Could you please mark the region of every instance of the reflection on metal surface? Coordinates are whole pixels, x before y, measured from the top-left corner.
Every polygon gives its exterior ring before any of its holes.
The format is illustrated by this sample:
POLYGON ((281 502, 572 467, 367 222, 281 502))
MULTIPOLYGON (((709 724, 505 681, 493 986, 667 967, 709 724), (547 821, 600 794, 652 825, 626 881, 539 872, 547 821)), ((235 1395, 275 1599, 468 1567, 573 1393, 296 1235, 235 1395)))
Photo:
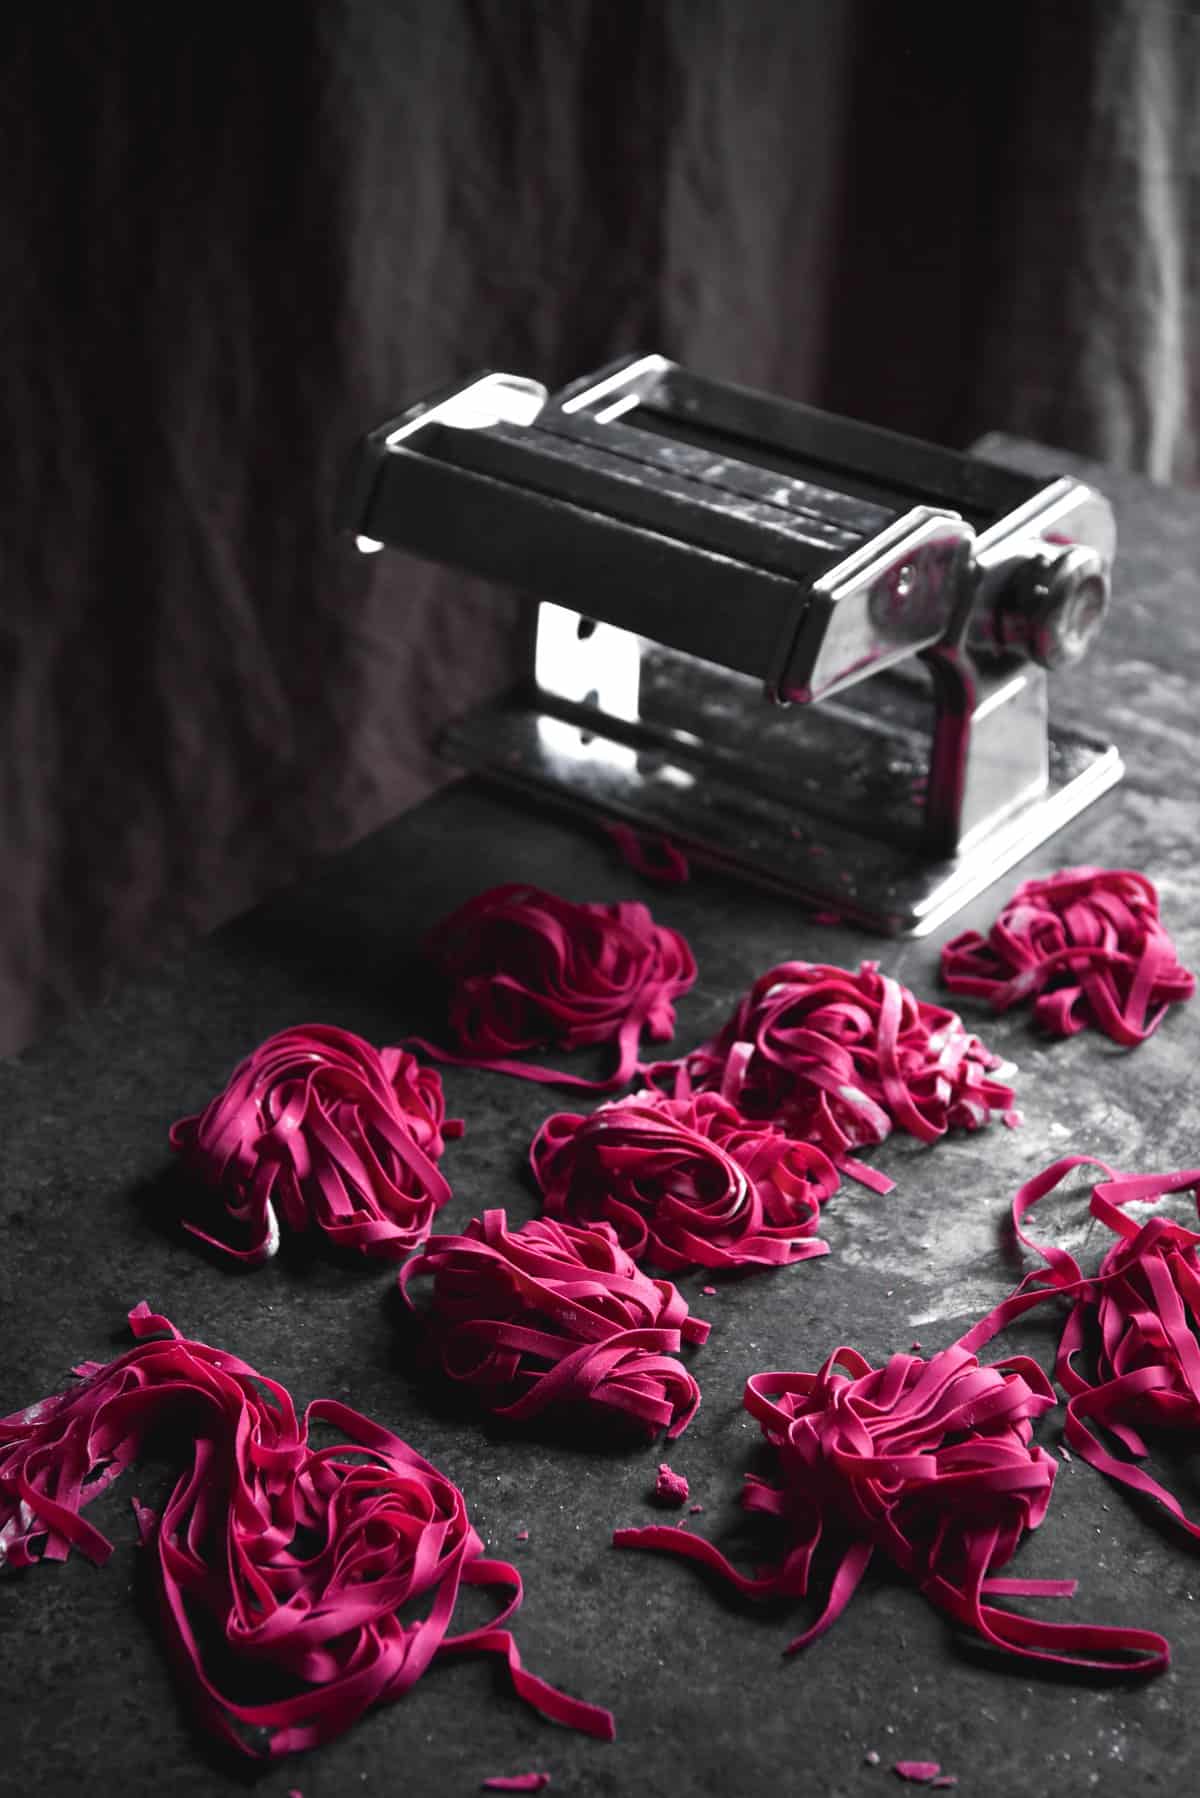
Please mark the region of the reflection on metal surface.
POLYGON ((547 696, 576 704, 591 704, 614 720, 635 724, 639 719, 641 641, 633 634, 582 616, 561 605, 543 603, 538 609, 534 672, 537 688, 547 696))
POLYGON ((535 651, 535 682, 548 700, 579 708, 582 716, 573 720, 546 710, 538 714, 537 731, 545 747, 568 764, 605 759, 618 769, 636 770, 636 751, 591 729, 592 714, 635 726, 639 720, 640 641, 630 633, 589 619, 558 605, 543 602, 538 609, 535 651))
POLYGON ((542 384, 524 377, 498 373, 491 373, 449 393, 432 404, 423 404, 412 409, 385 437, 386 448, 392 450, 419 431, 433 424, 440 424, 459 430, 485 430, 502 422, 528 426, 535 420, 548 399, 548 391, 542 384))
POLYGON ((974 532, 959 516, 927 507, 917 507, 814 582, 810 602, 779 684, 780 699, 809 702, 832 695, 941 641, 949 631, 961 602, 961 588, 974 532))
POLYGON ((596 410, 597 402, 614 393, 619 394, 624 402, 639 403, 644 393, 653 390, 672 365, 665 357, 655 354, 624 362, 612 372, 593 382, 574 383, 569 397, 561 397, 560 402, 562 411, 567 414, 596 410))

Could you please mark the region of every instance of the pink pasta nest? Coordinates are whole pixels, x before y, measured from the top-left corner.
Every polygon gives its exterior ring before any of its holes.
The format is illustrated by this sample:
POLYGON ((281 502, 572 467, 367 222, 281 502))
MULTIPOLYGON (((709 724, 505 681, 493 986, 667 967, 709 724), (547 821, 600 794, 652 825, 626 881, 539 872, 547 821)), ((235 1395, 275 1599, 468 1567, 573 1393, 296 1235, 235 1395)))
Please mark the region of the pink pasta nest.
POLYGON ((748 1120, 716 1092, 674 1099, 652 1091, 601 1105, 590 1117, 559 1113, 544 1122, 531 1147, 531 1161, 549 1215, 610 1224, 629 1254, 667 1269, 731 1269, 781 1265, 828 1253, 827 1244, 816 1238, 821 1203, 839 1186, 838 1173, 827 1155, 815 1145, 792 1140, 772 1124, 748 1120))
POLYGON ((1178 1498, 1137 1464, 1148 1452, 1143 1432, 1152 1427, 1195 1435, 1200 1426, 1200 1234, 1159 1213, 1138 1222, 1126 1208, 1177 1192, 1192 1192, 1200 1210, 1200 1168, 1163 1174, 1123 1175, 1090 1156, 1060 1158, 1024 1185, 1013 1199, 1012 1215, 1017 1236, 1045 1262, 961 1340, 974 1350, 1035 1305, 1061 1298, 1071 1302, 1057 1354, 1054 1373, 1068 1397, 1064 1433, 1074 1451, 1109 1478, 1158 1502, 1186 1532, 1200 1538, 1200 1523, 1187 1516, 1178 1498), (1088 1277, 1067 1250, 1033 1241, 1020 1227, 1027 1212, 1077 1168, 1091 1166, 1104 1174, 1091 1193, 1090 1215, 1114 1234, 1095 1274, 1088 1277), (1097 1426, 1123 1447, 1130 1459, 1113 1454, 1097 1433, 1097 1426))
POLYGON ((842 1613, 877 1550, 916 1582, 928 1599, 997 1648, 1027 1659, 1135 1675, 1160 1671, 1169 1659, 1168 1644, 1157 1633, 1129 1628, 1044 1622, 999 1607, 996 1598, 1070 1596, 1075 1582, 1014 1579, 1000 1575, 1026 1532, 1041 1523, 1050 1500, 1057 1464, 1031 1440, 1033 1421, 1056 1402, 1052 1387, 1035 1363, 1022 1357, 985 1367, 967 1349, 957 1345, 927 1360, 899 1353, 878 1369, 851 1348, 839 1347, 816 1373, 763 1372, 748 1380, 744 1402, 779 1459, 778 1486, 747 1474, 742 1503, 781 1522, 787 1545, 778 1565, 753 1578, 742 1573, 710 1542, 670 1525, 616 1531, 616 1546, 662 1550, 698 1561, 750 1597, 805 1597, 815 1555, 824 1539, 835 1545, 838 1561, 824 1610, 786 1651, 799 1651, 821 1635, 842 1613))
POLYGON ((986 999, 999 1012, 1032 999, 1034 1021, 1052 1036, 1069 1036, 1092 1026, 1126 1047, 1142 1042, 1158 1027, 1170 1006, 1193 997, 1195 977, 1180 965, 1174 943, 1160 920, 1157 890, 1149 879, 1133 871, 1080 866, 1020 885, 985 937, 971 930, 955 938, 942 950, 942 979, 951 992, 986 999))
POLYGON ((606 1090, 625 1084, 636 1069, 641 1036, 668 1041, 675 1025, 674 1001, 692 987, 697 973, 690 947, 678 932, 656 924, 644 904, 629 902, 611 904, 572 903, 534 886, 512 884, 487 890, 442 921, 427 937, 427 951, 451 984, 450 1025, 463 1051, 457 1056, 423 1043, 419 1045, 442 1059, 559 1084, 606 1090), (596 1081, 509 1059, 515 1054, 549 1045, 568 1050, 611 1042, 617 1046, 618 1066, 608 1079, 596 1081))
POLYGON ((227 1085, 199 1115, 181 1119, 170 1128, 169 1141, 194 1173, 222 1198, 231 1240, 186 1223, 190 1232, 240 1262, 257 1265, 275 1253, 282 1221, 291 1231, 319 1230, 331 1243, 372 1256, 397 1259, 411 1253, 427 1235, 435 1215, 452 1194, 437 1164, 448 1138, 462 1134, 461 1122, 445 1120, 441 1078, 400 1047, 376 1048, 350 1032, 321 1024, 289 1028, 267 1039, 234 1070, 227 1085))
POLYGON ((671 1283, 650 1279, 637 1268, 607 1224, 587 1229, 539 1218, 510 1232, 504 1210, 491 1210, 471 1221, 463 1235, 432 1236, 424 1250, 400 1271, 400 1287, 411 1306, 409 1284, 415 1276, 433 1275, 426 1325, 428 1357, 450 1378, 474 1388, 487 1409, 513 1420, 586 1412, 653 1435, 665 1428, 669 1437, 679 1436, 696 1412, 701 1394, 693 1376, 677 1357, 682 1342, 703 1343, 710 1325, 689 1315, 687 1303, 671 1283))
POLYGON ((108 1365, 83 1364, 80 1385, 0 1421, 0 1556, 14 1566, 65 1558, 72 1547, 102 1564, 112 1546, 80 1513, 139 1455, 149 1434, 163 1426, 191 1442, 190 1456, 159 1517, 133 1499, 144 1544, 155 1555, 162 1621, 170 1652, 205 1724, 222 1740, 251 1756, 308 1749, 340 1733, 372 1705, 402 1697, 435 1658, 477 1650, 504 1659, 518 1695, 550 1718, 605 1739, 614 1734, 611 1713, 561 1693, 524 1669, 507 1624, 523 1596, 520 1576, 510 1564, 485 1557, 459 1488, 393 1433, 337 1401, 315 1400, 299 1420, 288 1391, 233 1356, 182 1336, 142 1303, 129 1315, 137 1346, 108 1365), (464 1586, 498 1589, 505 1595, 492 1621, 450 1634, 458 1594, 464 1586), (266 1702, 244 1702, 234 1688, 267 1670, 286 1692, 266 1702), (326 1426, 341 1439, 318 1447, 310 1438, 313 1425, 326 1426))
POLYGON ((851 1158, 851 1149, 883 1141, 895 1127, 931 1143, 951 1128, 978 1129, 1012 1105, 1013 1091, 993 1076, 1001 1061, 966 1031, 957 1013, 924 1002, 867 960, 857 972, 823 964, 788 961, 761 975, 716 1037, 677 1063, 661 1063, 650 1071, 656 1085, 668 1084, 675 1094, 715 1090, 748 1118, 775 1120, 789 1135, 817 1145, 838 1167, 882 1191, 892 1184, 851 1158))

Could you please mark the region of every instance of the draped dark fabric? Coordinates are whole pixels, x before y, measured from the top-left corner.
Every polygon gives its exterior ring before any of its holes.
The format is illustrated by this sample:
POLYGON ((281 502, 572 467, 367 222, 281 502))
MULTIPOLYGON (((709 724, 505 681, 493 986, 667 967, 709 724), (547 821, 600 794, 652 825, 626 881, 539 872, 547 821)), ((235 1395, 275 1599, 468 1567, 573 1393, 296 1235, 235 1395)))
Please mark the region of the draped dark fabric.
POLYGON ((23 7, 7 22, 1 100, 0 306, 6 439, 0 625, 0 1049, 10 1049, 148 954, 214 922, 414 801, 446 776, 431 745, 444 719, 514 676, 515 601, 395 555, 361 558, 331 527, 337 479, 354 438, 433 386, 485 364, 559 381, 625 349, 657 348, 704 370, 955 443, 1004 427, 1179 481, 1197 478, 1200 26, 1193 12, 1159 0, 975 8, 820 0, 297 0, 281 5, 23 7))

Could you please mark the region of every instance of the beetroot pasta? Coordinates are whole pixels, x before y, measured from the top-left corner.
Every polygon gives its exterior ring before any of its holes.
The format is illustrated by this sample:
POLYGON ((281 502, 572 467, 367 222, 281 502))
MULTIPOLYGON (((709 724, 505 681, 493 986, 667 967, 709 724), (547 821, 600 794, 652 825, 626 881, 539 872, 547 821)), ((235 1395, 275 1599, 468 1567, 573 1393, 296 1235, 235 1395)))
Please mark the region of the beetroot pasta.
POLYGON ((80 1515, 87 1504, 138 1457, 149 1434, 163 1425, 186 1444, 185 1465, 160 1515, 133 1500, 144 1548, 155 1557, 161 1618, 169 1652, 204 1724, 220 1739, 252 1757, 310 1748, 342 1732, 371 1706, 404 1696, 434 1659, 475 1650, 501 1657, 520 1696, 549 1718, 607 1739, 614 1731, 610 1713, 561 1693, 524 1669, 508 1624, 522 1597, 521 1577, 510 1564, 485 1557, 459 1488, 394 1434, 338 1401, 315 1400, 299 1419, 288 1392, 231 1355, 184 1338, 143 1304, 129 1314, 137 1346, 108 1365, 84 1364, 80 1385, 0 1421, 0 1553, 12 1566, 65 1558, 72 1547, 102 1564, 112 1544, 80 1515), (450 1633, 459 1592, 470 1585, 502 1594, 491 1622, 450 1633), (266 1701, 246 1702, 236 1688, 268 1671, 280 1694, 266 1701), (337 1438, 316 1446, 313 1426, 337 1438))
POLYGON ((657 1470, 653 1495, 655 1502, 666 1508, 681 1508, 688 1500, 691 1493, 687 1477, 674 1470, 666 1463, 661 1463, 657 1470))
POLYGON ((612 842, 623 862, 645 879, 665 885, 685 884, 690 878, 690 866, 687 856, 669 837, 638 832, 628 825, 617 820, 601 819, 600 827, 612 842))
POLYGON ((827 1245, 816 1237, 821 1203, 838 1187, 838 1173, 827 1155, 817 1146, 792 1140, 772 1124, 748 1120, 715 1092, 675 1100, 652 1091, 600 1106, 590 1117, 559 1113, 544 1122, 531 1147, 531 1161, 549 1215, 611 1224, 628 1253, 671 1271, 690 1268, 729 1269, 778 1266, 827 1253, 827 1245))
POLYGON ((400 1286, 411 1306, 409 1283, 416 1276, 432 1275, 433 1285, 425 1320, 427 1354, 448 1378, 474 1388, 485 1408, 516 1421, 585 1411, 653 1436, 665 1428, 669 1437, 680 1435, 701 1402, 697 1382, 676 1356, 683 1342, 703 1343, 710 1325, 689 1315, 687 1303, 670 1282, 648 1279, 623 1250, 609 1225, 585 1228, 538 1218, 510 1232, 503 1210, 491 1210, 471 1221, 463 1235, 432 1236, 423 1251, 400 1271, 400 1286))
POLYGON ((168 1138, 191 1171, 223 1200, 227 1234, 218 1236, 187 1222, 190 1232, 240 1263, 256 1264, 270 1257, 278 1246, 280 1221, 295 1232, 317 1229, 332 1243, 370 1256, 397 1259, 411 1253, 427 1235, 435 1215, 452 1195, 437 1165, 447 1138, 462 1134, 461 1122, 445 1120, 441 1076, 398 1047, 377 1048, 349 1032, 326 1025, 290 1028, 267 1039, 234 1070, 227 1085, 199 1115, 178 1120, 168 1138))
POLYGON ((1133 871, 1080 867, 1023 883, 1006 903, 986 937, 972 930, 955 937, 942 951, 942 978, 950 992, 986 999, 997 1012, 1031 1000, 1035 1023, 1052 1036, 1069 1036, 1091 1026, 1127 1047, 1142 1042, 1160 1025, 1169 1007, 1193 997, 1195 977, 1179 963, 1174 943, 1160 920, 1157 890, 1149 879, 1133 871))
POLYGON ((789 1644, 787 1652, 802 1650, 831 1626, 844 1609, 877 1551, 912 1579, 928 1599, 994 1647, 1022 1658, 1111 1673, 1148 1674, 1166 1667, 1170 1648, 1159 1634, 1141 1629, 1040 1621, 996 1605, 996 1598, 1071 1596, 1075 1582, 1012 1578, 1002 1573, 1025 1533, 1041 1524, 1057 1473, 1053 1458, 1031 1441, 1033 1420, 1055 1403, 1053 1390, 1037 1365, 1022 1356, 988 1367, 957 1345, 927 1360, 899 1353, 877 1368, 851 1348, 837 1348, 816 1373, 763 1372, 748 1380, 744 1403, 777 1455, 779 1485, 747 1474, 742 1504, 781 1522, 787 1546, 778 1564, 753 1577, 743 1574, 710 1542, 677 1527, 660 1525, 614 1532, 616 1546, 664 1551, 696 1560, 751 1598, 806 1597, 815 1556, 822 1541, 835 1548, 837 1564, 822 1614, 789 1644))
POLYGON ((1011 1211, 1017 1236, 1045 1263, 961 1339, 974 1350, 1032 1307, 1059 1297, 1071 1304, 1056 1356, 1055 1374, 1068 1397, 1064 1433, 1070 1447, 1107 1477, 1156 1501, 1190 1535, 1200 1538, 1200 1523, 1187 1515, 1179 1499, 1138 1464, 1148 1453, 1144 1432, 1156 1428, 1196 1435, 1200 1418, 1200 1233, 1159 1214, 1138 1223, 1126 1210, 1131 1204, 1158 1200, 1173 1192, 1191 1192, 1200 1206, 1200 1168, 1159 1175, 1122 1175, 1087 1156, 1068 1156, 1050 1165, 1016 1193, 1011 1211), (1086 1277, 1075 1258, 1062 1248, 1036 1242, 1020 1227, 1028 1212, 1079 1167, 1094 1167, 1104 1176, 1092 1189, 1089 1214, 1114 1236, 1094 1275, 1086 1277), (1113 1454, 1096 1432, 1101 1429, 1117 1442, 1129 1459, 1113 1454))
POLYGON ((931 1143, 951 1128, 978 1129, 1012 1106, 1013 1094, 994 1071, 1002 1065, 952 1011, 925 1003, 869 960, 857 972, 823 964, 789 961, 761 975, 717 1036, 678 1062, 657 1064, 650 1072, 654 1084, 681 1097, 693 1091, 716 1091, 749 1118, 774 1120, 790 1135, 816 1145, 843 1171, 883 1192, 893 1184, 851 1157, 852 1148, 882 1142, 895 1127, 931 1143))
POLYGON ((688 943, 678 932, 656 924, 642 903, 577 904, 530 885, 509 885, 487 890, 442 921, 427 938, 426 949, 450 984, 450 1026, 461 1047, 457 1055, 422 1041, 415 1045, 444 1061, 494 1070, 550 1083, 607 1091, 625 1084, 636 1069, 642 1035, 665 1042, 674 1031, 674 1001, 693 986, 697 970, 688 943), (608 1078, 597 1081, 511 1059, 514 1055, 551 1045, 568 1050, 608 1043, 616 1044, 618 1065, 608 1078))

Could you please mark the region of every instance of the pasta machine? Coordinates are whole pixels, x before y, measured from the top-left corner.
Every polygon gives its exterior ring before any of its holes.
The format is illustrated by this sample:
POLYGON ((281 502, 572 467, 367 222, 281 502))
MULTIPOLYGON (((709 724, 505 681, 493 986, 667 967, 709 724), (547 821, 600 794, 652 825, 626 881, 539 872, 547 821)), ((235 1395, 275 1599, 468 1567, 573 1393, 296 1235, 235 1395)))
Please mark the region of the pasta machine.
POLYGON ((527 377, 489 371, 434 394, 364 437, 348 472, 339 519, 365 553, 391 545, 515 587, 531 598, 528 676, 518 690, 452 724, 442 747, 457 764, 669 838, 698 859, 744 874, 885 933, 929 933, 1121 779, 1118 750, 1081 732, 1049 729, 1048 674, 1079 659, 1095 640, 1108 604, 1116 528, 1106 499, 1075 479, 1040 480, 979 459, 691 372, 656 354, 614 363, 553 393, 527 377))

